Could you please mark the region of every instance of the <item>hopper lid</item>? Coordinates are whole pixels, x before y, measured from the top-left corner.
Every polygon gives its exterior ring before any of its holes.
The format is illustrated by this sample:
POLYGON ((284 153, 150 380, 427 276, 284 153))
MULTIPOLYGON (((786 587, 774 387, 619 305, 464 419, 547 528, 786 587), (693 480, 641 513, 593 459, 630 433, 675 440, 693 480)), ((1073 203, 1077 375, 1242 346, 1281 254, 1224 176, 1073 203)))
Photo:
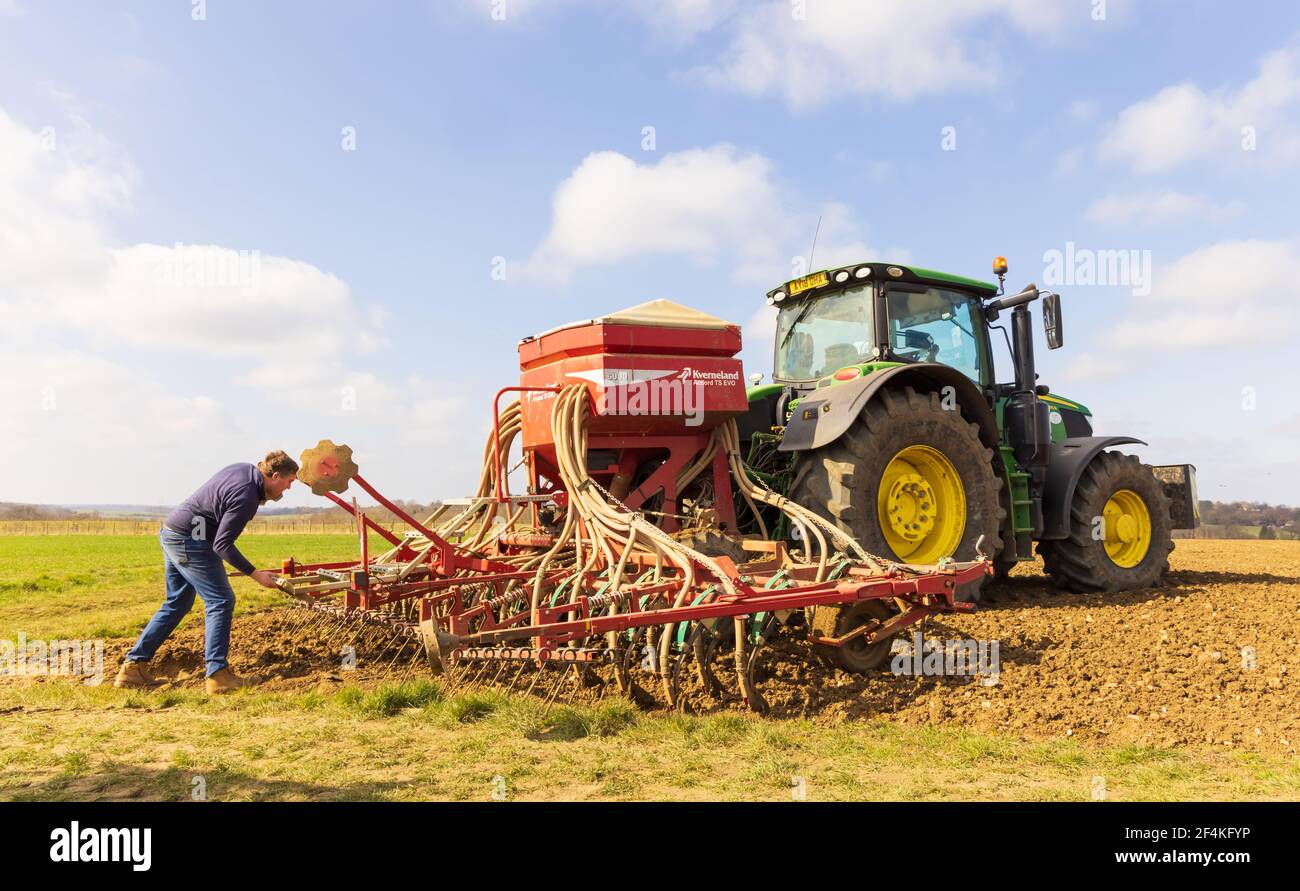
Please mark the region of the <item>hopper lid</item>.
POLYGON ((558 331, 595 324, 620 324, 721 330, 736 326, 720 318, 666 299, 656 299, 595 318, 572 322, 549 330, 535 336, 541 337, 558 331))

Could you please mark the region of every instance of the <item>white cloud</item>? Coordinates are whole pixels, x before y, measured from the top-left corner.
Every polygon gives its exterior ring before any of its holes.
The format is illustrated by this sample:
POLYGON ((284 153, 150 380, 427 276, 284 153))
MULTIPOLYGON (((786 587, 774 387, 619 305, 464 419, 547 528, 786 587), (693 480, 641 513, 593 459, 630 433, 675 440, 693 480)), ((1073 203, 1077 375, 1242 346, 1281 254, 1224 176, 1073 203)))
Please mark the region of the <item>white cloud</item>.
POLYGON ((104 222, 109 214, 127 209, 136 174, 131 166, 106 155, 102 140, 80 121, 62 130, 49 125, 36 132, 22 126, 0 109, 0 297, 30 289, 63 291, 102 280, 110 261, 105 248, 104 222))
POLYGON ((1129 318, 1120 320, 1108 334, 1107 348, 1114 351, 1172 352, 1242 345, 1243 341, 1262 348, 1290 341, 1297 315, 1293 297, 1296 282, 1300 280, 1300 245, 1290 240, 1247 240, 1221 242, 1194 251, 1165 266, 1156 266, 1151 294, 1129 318))
POLYGON ((631 14, 658 34, 680 42, 689 41, 700 34, 716 27, 734 14, 741 0, 626 0, 619 4, 610 4, 594 0, 462 0, 462 6, 468 13, 486 18, 494 24, 524 23, 537 18, 538 14, 563 13, 581 8, 618 14, 631 14))
POLYGON ((1101 160, 1127 163, 1138 173, 1160 173, 1208 156, 1224 159, 1243 156, 1243 128, 1253 128, 1257 142, 1256 151, 1271 162, 1288 162, 1300 157, 1300 133, 1294 123, 1300 96, 1300 50, 1291 47, 1270 53, 1260 61, 1258 75, 1239 89, 1221 88, 1208 92, 1191 83, 1175 84, 1122 110, 1099 144, 1098 153, 1101 160))
POLYGON ((780 94, 795 108, 815 107, 842 93, 870 95, 900 100, 957 89, 980 89, 996 84, 1007 67, 998 38, 1009 31, 1041 42, 1060 35, 1071 21, 1089 21, 1091 7, 1076 0, 843 0, 753 0, 629 0, 619 5, 588 0, 506 0, 503 7, 488 0, 464 0, 465 8, 483 16, 504 8, 506 22, 526 22, 540 12, 568 12, 580 8, 632 14, 656 33, 684 43, 707 33, 720 34, 726 45, 717 61, 678 74, 686 80, 701 80, 719 88, 755 95, 780 94))
POLYGON ((739 0, 632 0, 629 6, 653 28, 678 40, 689 40, 702 33, 713 29, 732 15, 739 6, 739 0))
POLYGON ((346 283, 310 264, 245 248, 240 251, 215 245, 115 245, 111 233, 112 216, 129 210, 137 176, 132 166, 114 156, 110 144, 81 120, 65 131, 31 131, 0 110, 0 308, 13 330, 78 332, 93 341, 150 350, 246 359, 274 363, 368 349, 379 343, 378 315, 359 309, 346 283))
POLYGON ((1221 242, 1190 252, 1163 269, 1157 268, 1152 297, 1161 301, 1202 306, 1212 308, 1225 306, 1284 307, 1294 304, 1295 285, 1300 279, 1300 246, 1293 240, 1267 240, 1254 239, 1221 242))
POLYGON ((1075 355, 1060 372, 1060 378, 1067 383, 1078 383, 1082 382, 1093 383, 1114 379, 1129 373, 1131 364, 1126 358, 1113 355, 1102 355, 1084 350, 1075 355))
POLYGON ((80 350, 62 349, 46 343, 27 348, 11 345, 0 351, 0 411, 5 419, 5 435, 0 438, 0 466, 9 467, 0 500, 76 503, 99 500, 98 493, 115 493, 125 501, 151 503, 169 489, 168 480, 183 479, 196 485, 194 462, 214 470, 241 455, 235 444, 249 433, 218 401, 204 394, 180 395, 169 391, 150 375, 80 350))
POLYGON ((235 460, 253 460, 275 446, 293 451, 326 436, 352 443, 382 466, 401 465, 410 453, 436 446, 441 462, 422 461, 398 479, 417 488, 391 494, 423 497, 463 493, 472 484, 480 442, 470 444, 446 418, 483 415, 483 405, 466 406, 464 382, 430 380, 415 375, 395 382, 353 367, 356 359, 381 343, 384 308, 359 304, 346 282, 302 260, 213 245, 123 244, 113 237, 114 218, 130 211, 137 175, 104 138, 76 117, 53 133, 28 129, 0 109, 0 355, 0 411, 6 434, 0 438, 0 465, 24 471, 5 476, 0 500, 162 503, 177 499, 214 469, 235 460), (221 359, 222 377, 213 380, 193 367, 201 357, 221 359))
POLYGON ((551 228, 529 261, 529 272, 562 279, 578 266, 617 263, 634 256, 663 254, 680 255, 702 264, 715 264, 725 250, 738 250, 756 257, 771 256, 775 246, 764 235, 763 216, 774 213, 778 196, 770 178, 770 164, 765 158, 723 145, 668 154, 656 163, 643 165, 615 151, 591 153, 555 191, 551 228))
POLYGON ((1239 201, 1216 204, 1201 196, 1170 190, 1108 195, 1094 201, 1085 212, 1085 217, 1094 222, 1116 225, 1157 225, 1172 222, 1203 222, 1207 220, 1220 220, 1241 214, 1245 205, 1239 201))
POLYGON ((655 163, 643 164, 614 151, 589 154, 554 192, 551 227, 526 263, 525 274, 561 282, 580 268, 615 264, 646 256, 674 257, 702 266, 732 265, 734 279, 769 284, 794 276, 805 243, 810 246, 819 215, 823 218, 814 262, 820 267, 879 255, 861 240, 852 212, 846 205, 831 202, 813 210, 801 209, 799 199, 776 183, 771 163, 764 157, 722 145, 667 154, 655 163))
POLYGON ((753 95, 781 94, 793 108, 815 107, 844 92, 902 100, 958 88, 985 88, 997 82, 1001 68, 989 34, 1012 29, 1041 40, 1058 32, 1070 17, 1088 14, 1067 0, 880 0, 868 3, 807 1, 805 19, 796 19, 789 0, 771 0, 739 18, 730 44, 717 63, 694 72, 714 85, 753 95))

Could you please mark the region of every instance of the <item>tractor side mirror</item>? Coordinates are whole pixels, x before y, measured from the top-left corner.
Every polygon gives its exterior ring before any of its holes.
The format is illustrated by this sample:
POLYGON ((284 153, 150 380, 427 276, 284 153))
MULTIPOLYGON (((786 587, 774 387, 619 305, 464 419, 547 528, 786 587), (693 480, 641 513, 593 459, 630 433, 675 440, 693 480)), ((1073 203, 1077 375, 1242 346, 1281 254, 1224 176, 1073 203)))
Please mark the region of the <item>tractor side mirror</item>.
POLYGON ((1061 313, 1060 294, 1049 292, 1043 295, 1043 317, 1044 331, 1049 349, 1059 349, 1063 344, 1063 329, 1061 313))

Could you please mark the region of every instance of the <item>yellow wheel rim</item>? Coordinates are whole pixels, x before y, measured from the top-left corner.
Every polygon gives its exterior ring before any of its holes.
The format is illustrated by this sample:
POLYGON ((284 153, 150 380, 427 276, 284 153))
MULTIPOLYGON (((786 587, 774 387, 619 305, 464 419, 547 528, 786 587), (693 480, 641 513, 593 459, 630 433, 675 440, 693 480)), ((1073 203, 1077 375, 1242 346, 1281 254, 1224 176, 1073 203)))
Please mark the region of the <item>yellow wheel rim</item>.
POLYGON ((1141 497, 1131 490, 1122 489, 1115 492, 1108 500, 1103 510, 1104 547, 1111 561, 1122 568, 1130 568, 1140 564, 1148 552, 1152 538, 1152 526, 1148 509, 1141 497))
POLYGON ((886 466, 878 492, 878 519, 886 540, 898 558, 910 563, 931 564, 942 558, 952 556, 961 540, 966 520, 966 501, 961 479, 948 459, 940 451, 927 446, 915 445, 902 449, 886 466))

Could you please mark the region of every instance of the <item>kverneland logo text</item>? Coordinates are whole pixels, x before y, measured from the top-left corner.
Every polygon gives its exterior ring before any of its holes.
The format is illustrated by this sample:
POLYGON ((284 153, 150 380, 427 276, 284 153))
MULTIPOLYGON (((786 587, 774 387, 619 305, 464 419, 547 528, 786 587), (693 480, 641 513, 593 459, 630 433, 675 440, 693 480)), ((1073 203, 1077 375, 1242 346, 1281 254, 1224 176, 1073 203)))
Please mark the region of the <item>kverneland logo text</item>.
POLYGON ((688 366, 682 369, 679 376, 685 380, 708 382, 728 382, 740 380, 740 371, 706 371, 688 366))

